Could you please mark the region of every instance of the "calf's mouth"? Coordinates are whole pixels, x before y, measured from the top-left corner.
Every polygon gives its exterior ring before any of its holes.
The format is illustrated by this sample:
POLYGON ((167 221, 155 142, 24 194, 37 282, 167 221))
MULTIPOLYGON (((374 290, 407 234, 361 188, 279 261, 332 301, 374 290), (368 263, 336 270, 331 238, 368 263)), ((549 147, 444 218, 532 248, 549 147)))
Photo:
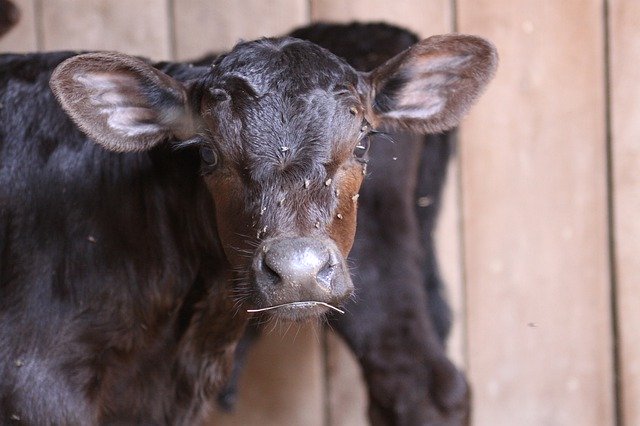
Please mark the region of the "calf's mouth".
POLYGON ((247 310, 248 313, 255 313, 271 311, 277 311, 279 316, 290 320, 298 320, 320 316, 332 310, 341 314, 345 313, 343 310, 325 302, 309 300, 310 301, 301 301, 285 303, 267 307, 247 310))

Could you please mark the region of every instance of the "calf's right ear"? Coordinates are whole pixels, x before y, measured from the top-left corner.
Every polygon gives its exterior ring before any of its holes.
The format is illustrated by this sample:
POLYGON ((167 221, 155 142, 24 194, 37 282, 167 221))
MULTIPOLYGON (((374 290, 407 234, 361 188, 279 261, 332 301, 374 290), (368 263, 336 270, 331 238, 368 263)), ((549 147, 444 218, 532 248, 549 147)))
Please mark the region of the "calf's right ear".
POLYGON ((457 125, 462 117, 474 102, 494 75, 497 64, 497 54, 493 44, 479 37, 457 34, 430 37, 418 43, 374 70, 366 76, 369 90, 370 114, 376 125, 380 124, 421 133, 433 133, 447 130, 457 125))
POLYGON ((91 53, 75 56, 65 61, 56 68, 50 81, 50 86, 62 106, 79 128, 98 143, 109 150, 120 152, 139 151, 146 150, 165 140, 174 139, 184 140, 189 138, 195 134, 197 117, 192 113, 188 100, 186 87, 181 83, 166 75, 140 59, 117 53, 91 53))

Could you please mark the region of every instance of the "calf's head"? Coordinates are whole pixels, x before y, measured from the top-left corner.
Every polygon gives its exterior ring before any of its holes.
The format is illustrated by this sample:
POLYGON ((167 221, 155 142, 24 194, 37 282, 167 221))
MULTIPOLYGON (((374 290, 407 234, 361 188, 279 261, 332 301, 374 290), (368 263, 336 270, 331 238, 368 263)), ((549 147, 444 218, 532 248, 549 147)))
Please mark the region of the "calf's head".
POLYGON ((265 39, 240 44, 190 81, 179 82, 139 59, 116 53, 93 53, 73 57, 57 67, 50 84, 63 107, 81 129, 106 149, 120 152, 148 150, 161 143, 177 143, 200 146, 202 176, 213 198, 219 239, 239 284, 246 291, 249 308, 270 311, 285 318, 301 318, 323 312, 348 297, 353 290, 346 261, 355 234, 358 191, 366 172, 368 136, 380 125, 394 126, 418 132, 440 132, 455 126, 491 77, 496 65, 496 52, 488 42, 468 35, 435 36, 418 44, 369 73, 359 73, 331 53, 311 43, 291 38, 265 39))

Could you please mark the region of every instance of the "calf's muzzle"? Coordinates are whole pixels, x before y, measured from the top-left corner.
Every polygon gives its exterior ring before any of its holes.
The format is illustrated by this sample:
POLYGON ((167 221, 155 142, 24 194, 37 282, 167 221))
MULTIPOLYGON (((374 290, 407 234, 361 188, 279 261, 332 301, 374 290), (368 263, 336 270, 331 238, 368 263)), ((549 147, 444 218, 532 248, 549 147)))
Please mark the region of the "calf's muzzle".
POLYGON ((259 304, 263 308, 273 308, 274 313, 295 319, 310 315, 316 315, 340 304, 352 294, 353 286, 344 259, 333 241, 304 237, 269 239, 263 242, 254 259, 252 267, 256 286, 261 300, 259 304))

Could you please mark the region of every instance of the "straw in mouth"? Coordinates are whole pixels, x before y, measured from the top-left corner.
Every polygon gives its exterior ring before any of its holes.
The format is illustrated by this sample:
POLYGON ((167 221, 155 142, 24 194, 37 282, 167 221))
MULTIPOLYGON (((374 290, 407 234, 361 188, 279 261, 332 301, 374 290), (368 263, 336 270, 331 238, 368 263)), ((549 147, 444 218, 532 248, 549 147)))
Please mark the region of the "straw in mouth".
POLYGON ((262 312, 285 307, 298 308, 302 308, 315 306, 320 305, 332 309, 342 314, 346 313, 344 311, 334 306, 324 302, 316 301, 302 301, 300 302, 293 302, 257 309, 248 309, 247 312, 250 313, 262 312))

